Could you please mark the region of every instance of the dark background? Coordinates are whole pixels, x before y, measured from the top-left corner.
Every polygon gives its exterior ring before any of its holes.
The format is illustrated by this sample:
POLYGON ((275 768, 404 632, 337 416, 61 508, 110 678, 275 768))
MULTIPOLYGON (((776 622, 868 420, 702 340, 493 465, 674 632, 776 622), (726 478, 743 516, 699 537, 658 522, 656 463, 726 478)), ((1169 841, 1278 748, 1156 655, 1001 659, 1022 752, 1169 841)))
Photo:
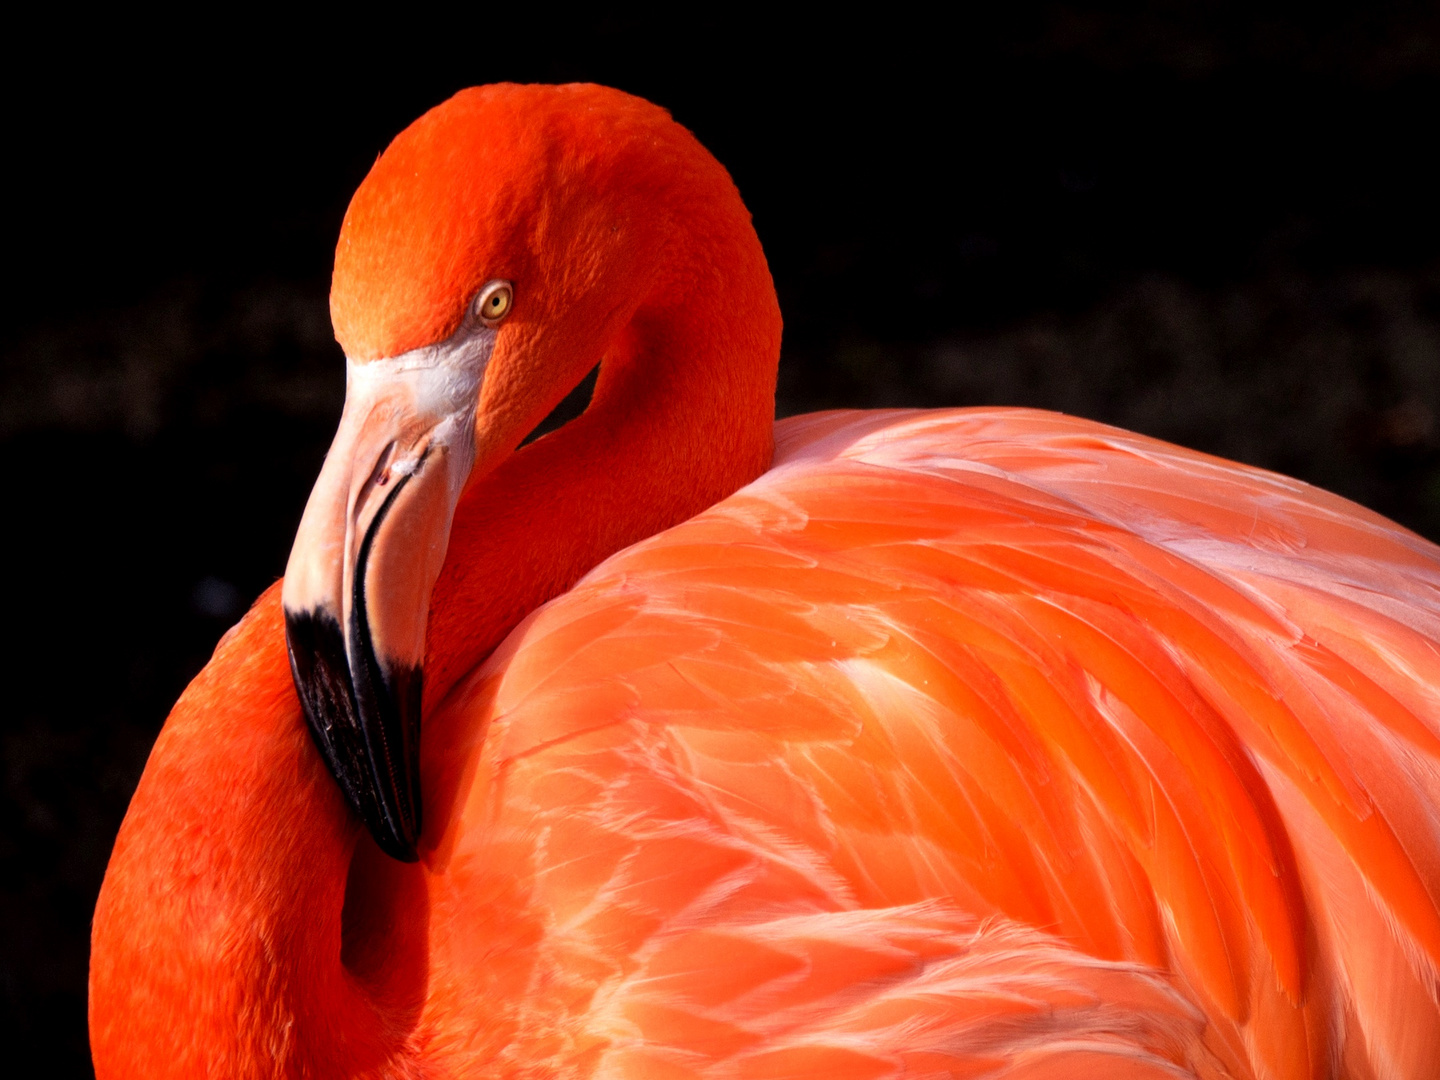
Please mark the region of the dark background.
POLYGON ((723 19, 529 17, 497 7, 298 40, 289 26, 62 25, 11 34, 3 67, 5 285, 0 303, 0 443, 5 464, 0 826, 0 1027, 8 1061, 41 1060, 47 1075, 86 1075, 85 990, 89 918, 115 831, 166 709, 250 599, 281 573, 294 527, 340 411, 344 373, 325 310, 330 259, 344 205, 376 155, 408 120, 463 86, 495 80, 608 82, 666 105, 733 171, 768 251, 786 317, 778 412, 844 405, 1030 404, 1089 416, 1292 474, 1335 490, 1440 539, 1440 173, 1434 163, 1440 84, 1440 27, 1431 5, 1362 7, 1325 19, 1267 5, 1168 4, 1101 8, 1062 3, 945 25, 920 23, 894 5, 803 28, 774 26, 764 11, 732 11, 723 19), (160 30, 189 34, 183 46, 158 45, 160 30))

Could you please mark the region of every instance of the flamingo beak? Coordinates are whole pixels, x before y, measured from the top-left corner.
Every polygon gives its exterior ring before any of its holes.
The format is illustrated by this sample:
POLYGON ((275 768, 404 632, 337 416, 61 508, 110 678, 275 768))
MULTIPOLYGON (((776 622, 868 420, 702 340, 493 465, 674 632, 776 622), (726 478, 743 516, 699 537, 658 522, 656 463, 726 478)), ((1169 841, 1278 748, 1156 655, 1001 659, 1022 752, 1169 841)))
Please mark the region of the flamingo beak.
POLYGON ((493 331, 471 336, 458 346, 433 346, 390 359, 348 363, 346 402, 338 430, 305 509, 287 567, 282 595, 292 675, 312 736, 340 788, 383 851, 402 861, 416 861, 421 825, 418 753, 426 628, 431 592, 444 560, 454 509, 473 465, 475 412, 479 383, 493 343, 493 331))

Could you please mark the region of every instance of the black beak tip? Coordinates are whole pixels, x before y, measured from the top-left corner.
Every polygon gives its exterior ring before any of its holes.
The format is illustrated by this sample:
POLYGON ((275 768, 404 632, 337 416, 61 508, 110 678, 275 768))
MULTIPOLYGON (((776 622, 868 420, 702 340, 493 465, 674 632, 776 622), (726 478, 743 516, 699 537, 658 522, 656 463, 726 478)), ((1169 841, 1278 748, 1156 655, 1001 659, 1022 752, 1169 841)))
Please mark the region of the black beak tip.
POLYGON ((372 831, 372 835, 380 849, 388 855, 401 862, 408 863, 414 863, 419 861, 419 855, 415 837, 403 837, 391 830, 386 830, 379 832, 372 831))
POLYGON ((338 620, 323 610, 297 612, 285 611, 288 650, 294 683, 314 742, 344 796, 383 852, 402 862, 417 862, 420 827, 418 743, 422 681, 420 669, 377 661, 367 633, 359 634, 349 650, 338 620), (359 652, 353 669, 348 654, 359 652))

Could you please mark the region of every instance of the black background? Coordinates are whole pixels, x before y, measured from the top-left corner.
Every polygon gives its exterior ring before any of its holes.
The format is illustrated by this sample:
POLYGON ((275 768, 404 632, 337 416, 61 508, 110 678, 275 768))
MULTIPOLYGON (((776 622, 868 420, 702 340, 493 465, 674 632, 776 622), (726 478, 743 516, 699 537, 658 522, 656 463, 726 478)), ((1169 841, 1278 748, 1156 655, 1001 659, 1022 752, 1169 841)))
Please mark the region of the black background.
POLYGON ((298 516, 339 414, 344 373, 324 304, 332 247, 347 199, 387 140, 419 113, 463 86, 498 80, 607 82, 664 104, 729 166, 754 214, 787 315, 778 412, 844 405, 1029 404, 1079 413, 1296 475, 1360 501, 1435 539, 1440 534, 1440 173, 1434 162, 1440 86, 1440 27, 1430 5, 1373 6, 1323 18, 1269 5, 1172 4, 1099 8, 1065 3, 941 24, 921 22, 893 4, 796 28, 738 8, 722 18, 530 16, 498 7, 356 27, 353 14, 331 36, 298 38, 285 20, 248 14, 235 25, 56 24, 12 33, 3 73, 6 280, 0 324, 0 444, 3 448, 3 788, 0 792, 0 1024, 8 1061, 36 1060, 51 1075, 86 1075, 85 988, 89 918, 114 833, 167 708, 247 602, 281 573, 298 516))

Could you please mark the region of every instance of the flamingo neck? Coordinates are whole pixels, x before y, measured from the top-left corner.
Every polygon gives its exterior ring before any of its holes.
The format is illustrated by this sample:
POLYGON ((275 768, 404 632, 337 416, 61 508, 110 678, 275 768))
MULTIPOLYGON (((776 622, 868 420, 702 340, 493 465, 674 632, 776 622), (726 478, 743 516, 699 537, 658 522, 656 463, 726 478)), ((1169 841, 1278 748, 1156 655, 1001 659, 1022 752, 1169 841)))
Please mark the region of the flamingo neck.
POLYGON ((408 1005, 384 989, 385 975, 363 957, 342 957, 342 923, 348 870, 360 831, 316 753, 299 713, 286 662, 277 583, 221 644, 213 660, 182 696, 155 746, 116 842, 94 917, 90 993, 92 1051, 98 1076, 355 1075, 380 1068, 403 1050, 408 1005))
POLYGON ((773 410, 781 327, 779 307, 764 255, 739 196, 722 203, 681 242, 667 247, 682 254, 659 277, 686 286, 641 308, 618 335, 594 350, 600 373, 589 409, 574 421, 518 451, 470 484, 455 513, 446 560, 432 598, 425 669, 427 711, 462 676, 484 659, 526 615, 562 592, 611 554, 678 523, 727 496, 768 469, 773 453, 773 410))

